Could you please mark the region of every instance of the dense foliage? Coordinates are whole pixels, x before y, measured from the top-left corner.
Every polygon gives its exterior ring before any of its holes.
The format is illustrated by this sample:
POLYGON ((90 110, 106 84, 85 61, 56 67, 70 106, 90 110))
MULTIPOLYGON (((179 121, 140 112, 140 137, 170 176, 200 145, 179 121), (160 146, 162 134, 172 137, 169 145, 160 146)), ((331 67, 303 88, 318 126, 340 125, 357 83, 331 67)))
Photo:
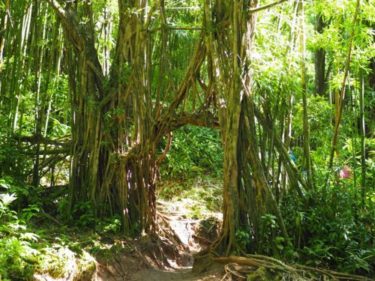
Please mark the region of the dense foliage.
POLYGON ((220 254, 249 253, 264 254, 304 264, 371 276, 375 275, 375 7, 372 0, 313 1, 289 0, 264 8, 275 1, 205 0, 116 1, 112 0, 72 1, 0 0, 0 280, 28 280, 36 272, 64 276, 63 263, 78 247, 66 237, 64 243, 52 246, 49 234, 42 234, 49 220, 63 229, 67 225, 108 235, 123 233, 129 236, 155 232, 156 196, 166 200, 191 199, 188 217, 199 218, 206 212, 223 212, 224 220, 222 234, 212 247, 220 254))
POLYGON ((178 130, 174 133, 172 145, 167 155, 166 160, 161 168, 162 176, 168 179, 172 178, 179 179, 183 179, 195 177, 201 175, 219 177, 222 173, 223 152, 220 143, 220 138, 217 131, 207 128, 200 128, 188 126, 178 130))

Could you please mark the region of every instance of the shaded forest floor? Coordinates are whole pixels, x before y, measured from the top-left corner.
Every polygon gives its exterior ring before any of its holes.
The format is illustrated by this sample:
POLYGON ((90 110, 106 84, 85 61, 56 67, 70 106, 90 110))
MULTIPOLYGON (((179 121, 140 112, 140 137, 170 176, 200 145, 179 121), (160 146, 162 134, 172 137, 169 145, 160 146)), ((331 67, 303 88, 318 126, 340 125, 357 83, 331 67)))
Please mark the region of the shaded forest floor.
POLYGON ((236 280, 239 275, 241 280, 375 280, 370 278, 349 275, 320 268, 294 264, 287 264, 271 257, 256 255, 246 255, 242 257, 217 258, 222 264, 215 263, 204 272, 195 273, 192 269, 195 254, 203 250, 217 238, 222 220, 221 213, 221 180, 196 178, 192 180, 163 182, 158 191, 157 210, 157 232, 154 236, 146 235, 136 239, 125 238, 119 230, 120 223, 117 219, 97 221, 85 213, 68 227, 58 216, 30 207, 19 214, 12 213, 14 217, 7 224, 0 227, 2 238, 0 246, 8 252, 0 252, 0 261, 7 266, 6 271, 0 267, 0 275, 6 273, 4 280, 21 280, 54 281, 58 280, 91 281, 118 281, 122 280, 135 281, 197 281, 236 280))
POLYGON ((218 233, 221 218, 220 213, 216 213, 208 210, 206 205, 200 205, 200 213, 195 209, 200 202, 195 201, 190 198, 174 198, 170 200, 159 200, 157 208, 158 210, 158 222, 159 230, 158 237, 149 237, 132 242, 133 252, 129 254, 121 255, 114 259, 115 263, 99 265, 97 273, 97 280, 122 280, 139 281, 148 280, 152 281, 173 280, 199 281, 200 280, 220 280, 224 273, 223 266, 215 265, 203 273, 196 273, 192 271, 193 261, 193 255, 205 248, 215 239, 218 233))
POLYGON ((48 232, 44 234, 45 241, 56 247, 60 262, 56 262, 45 273, 38 273, 34 275, 35 280, 111 280, 115 281, 126 280, 133 281, 194 280, 220 280, 224 274, 223 266, 215 265, 203 273, 196 273, 192 272, 193 255, 205 248, 217 237, 221 222, 220 203, 216 198, 221 198, 215 194, 220 192, 220 185, 215 180, 198 180, 183 182, 165 182, 159 191, 159 199, 157 203, 158 232, 155 237, 146 236, 133 240, 111 233, 83 232, 73 228, 66 228, 58 226, 49 228, 48 232))

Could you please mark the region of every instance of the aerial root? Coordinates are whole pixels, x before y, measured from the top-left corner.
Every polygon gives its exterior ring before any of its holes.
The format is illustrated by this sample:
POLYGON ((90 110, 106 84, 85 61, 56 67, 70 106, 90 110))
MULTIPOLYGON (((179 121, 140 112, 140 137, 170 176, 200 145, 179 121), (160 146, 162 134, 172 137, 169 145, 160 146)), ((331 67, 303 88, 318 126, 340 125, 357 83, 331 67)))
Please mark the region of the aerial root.
POLYGON ((225 274, 222 281, 227 280, 282 280, 317 281, 321 280, 338 281, 367 281, 372 280, 367 277, 343 273, 337 272, 330 270, 295 264, 289 265, 277 259, 260 255, 248 255, 245 257, 234 256, 224 257, 214 257, 212 261, 225 264, 225 274))

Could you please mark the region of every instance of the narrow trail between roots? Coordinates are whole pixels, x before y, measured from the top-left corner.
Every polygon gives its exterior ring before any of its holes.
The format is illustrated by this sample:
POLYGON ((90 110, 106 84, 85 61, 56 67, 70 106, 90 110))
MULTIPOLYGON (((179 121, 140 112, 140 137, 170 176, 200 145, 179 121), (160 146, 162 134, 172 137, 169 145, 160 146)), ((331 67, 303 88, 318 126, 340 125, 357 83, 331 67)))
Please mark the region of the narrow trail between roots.
MULTIPOLYGON (((164 222, 171 232, 165 236, 172 235, 175 241, 173 241, 179 243, 179 252, 176 259, 167 259, 171 267, 167 269, 157 269, 153 268, 149 269, 143 269, 135 273, 130 280, 137 281, 147 280, 150 281, 173 280, 180 281, 193 281, 205 280, 209 281, 220 280, 222 275, 222 270, 219 268, 214 268, 204 273, 195 273, 192 271, 193 261, 193 255, 207 246, 211 242, 208 237, 202 237, 198 234, 202 231, 201 227, 202 219, 194 219, 186 217, 187 211, 182 204, 176 204, 176 202, 164 201, 158 200, 158 215, 164 222)), ((209 232, 211 229, 205 229, 209 232)))
POLYGON ((219 213, 206 219, 190 218, 187 215, 186 203, 159 200, 157 206, 159 234, 158 241, 139 241, 136 251, 130 255, 121 256, 115 259, 115 263, 104 267, 99 264, 99 269, 97 273, 96 280, 107 280, 150 281, 212 281, 221 280, 223 274, 223 270, 222 266, 215 266, 202 273, 196 273, 191 270, 194 262, 193 255, 205 248, 215 239, 219 228, 220 218, 219 213))

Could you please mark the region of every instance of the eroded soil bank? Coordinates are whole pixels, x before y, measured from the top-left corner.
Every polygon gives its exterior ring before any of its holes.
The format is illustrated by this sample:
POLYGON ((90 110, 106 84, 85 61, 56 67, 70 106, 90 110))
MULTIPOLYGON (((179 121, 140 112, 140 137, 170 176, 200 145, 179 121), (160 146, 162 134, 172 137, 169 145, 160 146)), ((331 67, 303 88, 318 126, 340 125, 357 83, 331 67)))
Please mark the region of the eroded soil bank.
POLYGON ((93 280, 118 280, 141 281, 145 280, 150 281, 177 280, 195 281, 205 280, 209 281, 220 280, 224 273, 223 267, 219 265, 214 265, 205 272, 201 273, 196 273, 192 271, 193 259, 193 255, 206 248, 216 237, 218 233, 220 221, 220 215, 212 213, 212 215, 202 219, 194 218, 187 216, 186 204, 179 202, 165 201, 159 200, 158 205, 158 213, 159 237, 145 237, 137 241, 132 245, 133 249, 130 253, 115 257, 112 264, 104 263, 99 263, 93 280))
MULTIPOLYGON (((133 281, 153 281, 184 280, 189 281, 220 280, 224 274, 223 265, 214 265, 202 273, 194 273, 192 269, 194 259, 193 255, 204 249, 217 237, 221 220, 220 213, 205 211, 204 215, 199 214, 200 219, 196 214, 192 214, 192 208, 196 202, 191 202, 187 199, 176 200, 159 200, 157 206, 158 233, 154 236, 146 236, 133 240, 110 236, 99 238, 100 242, 99 246, 91 246, 91 251, 97 247, 97 252, 90 257, 83 261, 77 254, 67 251, 66 271, 63 277, 54 278, 49 274, 35 274, 35 280, 77 280, 118 281, 122 280, 133 281)), ((86 243, 91 244, 92 240, 86 243)))

